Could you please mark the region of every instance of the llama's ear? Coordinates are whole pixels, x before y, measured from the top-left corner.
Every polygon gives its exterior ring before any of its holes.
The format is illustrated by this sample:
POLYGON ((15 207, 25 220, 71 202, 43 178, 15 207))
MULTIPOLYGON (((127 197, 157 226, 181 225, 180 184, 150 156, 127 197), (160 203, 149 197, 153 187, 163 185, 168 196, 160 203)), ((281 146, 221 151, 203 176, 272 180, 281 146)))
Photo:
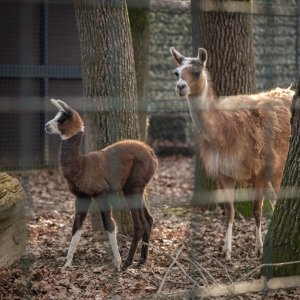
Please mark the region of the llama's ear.
POLYGON ((61 107, 64 112, 68 114, 72 114, 72 108, 67 104, 61 100, 56 100, 57 102, 61 107))
POLYGON ((199 48, 198 51, 198 58, 203 66, 207 65, 206 64, 207 58, 207 51, 203 48, 199 48))
POLYGON ((70 114, 72 111, 72 109, 64 102, 60 100, 52 99, 50 99, 51 103, 60 111, 62 111, 68 114, 70 114))
POLYGON ((56 99, 50 99, 51 103, 60 111, 62 110, 61 106, 58 104, 56 99))
POLYGON ((172 48, 171 46, 170 51, 173 57, 178 64, 179 65, 181 64, 185 57, 181 54, 173 47, 172 48))

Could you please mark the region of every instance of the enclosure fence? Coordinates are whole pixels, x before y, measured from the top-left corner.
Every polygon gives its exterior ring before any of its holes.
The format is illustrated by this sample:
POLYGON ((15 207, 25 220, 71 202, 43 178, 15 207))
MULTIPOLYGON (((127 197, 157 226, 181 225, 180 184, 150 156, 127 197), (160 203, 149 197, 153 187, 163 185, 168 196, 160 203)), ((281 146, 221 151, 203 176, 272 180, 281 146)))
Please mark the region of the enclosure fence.
MULTIPOLYGON (((61 98, 83 112, 81 69, 79 41, 74 12, 73 1, 66 0, 61 2, 42 0, 38 1, 1 1, 0 6, 0 36, 2 41, 7 41, 0 45, 0 170, 35 169, 57 167, 57 157, 58 141, 45 135, 44 124, 54 113, 49 102, 50 98, 61 98)), ((167 1, 151 0, 149 11, 150 32, 149 51, 150 67, 149 72, 148 115, 150 123, 149 132, 149 142, 162 141, 171 147, 177 142, 189 149, 193 148, 194 142, 193 130, 186 102, 176 96, 174 90, 173 62, 169 52, 169 47, 174 46, 183 53, 192 53, 190 1, 169 0, 167 1)), ((299 3, 294 1, 280 1, 258 0, 253 3, 253 36, 256 66, 256 87, 258 91, 265 90, 279 86, 285 88, 295 84, 299 68, 299 3)), ((164 147, 157 143, 157 151, 164 153, 164 147)))
MULTIPOLYGON (((59 141, 57 137, 47 136, 44 130, 45 123, 53 117, 56 112, 48 99, 61 98, 83 114, 84 103, 80 53, 73 1, 36 0, 20 1, 0 1, 0 40, 5 42, 0 43, 0 171, 17 171, 56 168, 58 164, 59 141)), ((147 142, 155 149, 158 155, 173 153, 193 155, 195 144, 194 130, 186 101, 176 97, 175 92, 174 65, 169 50, 172 45, 183 53, 192 53, 190 0, 150 0, 149 14, 150 18, 149 66, 149 89, 147 103, 147 111, 149 122, 147 142)), ((257 92, 277 87, 286 88, 290 86, 294 88, 300 69, 300 1, 266 0, 256 0, 253 6, 253 37, 256 66, 255 71, 257 92)), ((180 245, 175 256, 164 253, 172 260, 156 294, 156 298, 161 299, 186 296, 204 298, 225 296, 232 297, 251 292, 263 292, 267 290, 300 287, 300 276, 295 276, 270 279, 263 278, 249 282, 245 279, 267 265, 260 265, 235 281, 228 276, 229 284, 219 284, 205 268, 190 257, 183 257, 182 250, 185 245, 180 245), (196 288, 172 294, 163 293, 163 287, 175 266, 196 288), (189 273, 187 265, 194 267, 201 275, 203 282, 208 283, 203 288, 189 273), (184 259, 186 266, 179 262, 180 257, 184 259)), ((210 203, 223 203, 218 191, 204 193, 200 196, 210 203)), ((236 198, 246 202, 253 193, 252 189, 242 189, 237 191, 236 198)), ((299 195, 299 189, 281 190, 285 197, 292 199, 299 195)), ((289 264, 299 264, 300 260, 278 264, 278 267, 289 264)), ((175 198, 173 205, 179 207, 186 198, 177 203, 175 198)), ((161 254, 161 250, 150 244, 154 250, 161 254)), ((149 195, 154 197, 158 195, 151 191, 149 195)))

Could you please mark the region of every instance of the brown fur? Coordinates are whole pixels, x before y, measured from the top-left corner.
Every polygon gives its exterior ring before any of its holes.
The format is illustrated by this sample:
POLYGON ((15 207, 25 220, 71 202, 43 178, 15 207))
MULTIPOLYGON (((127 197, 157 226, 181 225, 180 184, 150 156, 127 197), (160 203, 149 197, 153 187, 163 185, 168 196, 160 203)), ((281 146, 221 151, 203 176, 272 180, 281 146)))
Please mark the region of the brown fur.
POLYGON ((71 119, 67 119, 63 124, 59 124, 58 127, 59 131, 60 129, 61 134, 67 137, 71 137, 75 135, 76 133, 80 131, 80 130, 83 126, 83 122, 81 118, 77 112, 73 110, 72 113, 72 117, 71 119))
POLYGON ((73 193, 77 194, 81 193, 93 197, 99 195, 104 192, 126 192, 134 188, 139 188, 144 189, 151 179, 157 168, 157 160, 153 150, 147 145, 141 142, 133 140, 126 140, 118 142, 99 151, 96 151, 81 155, 78 155, 79 149, 79 141, 76 141, 77 136, 73 136, 70 140, 62 141, 61 154, 61 169, 68 182, 69 186, 73 193), (69 148, 78 147, 78 152, 73 153, 69 148))
POLYGON ((291 100, 293 93, 289 90, 276 89, 266 93, 262 93, 255 95, 243 95, 228 97, 219 100, 211 99, 210 111, 206 112, 198 112, 198 116, 201 120, 203 127, 203 134, 199 135, 201 155, 208 173, 215 177, 225 176, 231 178, 236 181, 246 181, 253 182, 256 177, 263 177, 268 181, 272 181, 277 191, 278 189, 278 177, 282 177, 282 172, 288 149, 288 142, 290 134, 290 110, 291 100))
MULTIPOLYGON (((171 52, 178 65, 176 75, 179 73, 176 91, 180 96, 187 96, 190 112, 197 129, 201 157, 207 173, 216 178, 220 187, 228 190, 223 193, 227 211, 227 224, 233 224, 234 210, 233 205, 234 195, 230 190, 234 188, 234 183, 238 181, 246 181, 252 183, 254 188, 254 200, 253 211, 257 227, 260 235, 260 223, 263 195, 271 192, 276 197, 273 187, 277 193, 279 189, 284 165, 287 154, 290 134, 290 109, 293 92, 288 89, 275 89, 267 92, 251 95, 241 95, 224 97, 217 99, 214 94, 209 75, 205 67, 207 56, 206 50, 200 48, 198 58, 187 58, 178 53, 175 49, 171 47, 171 52), (195 68, 201 73, 198 77, 193 75, 195 68)), ((228 250, 227 257, 230 259, 231 245, 229 251, 225 242, 225 251, 228 250)), ((257 249, 258 255, 263 249, 257 249)), ((257 247, 262 247, 261 241, 257 247)))
MULTIPOLYGON (((52 102, 60 111, 56 117, 47 123, 45 128, 48 133, 53 133, 60 134, 62 138, 60 150, 60 166, 72 193, 77 196, 76 205, 76 210, 72 232, 73 236, 81 228, 84 221, 91 202, 91 198, 95 198, 100 208, 105 230, 110 233, 115 233, 115 226, 111 211, 110 195, 115 195, 123 193, 132 216, 134 225, 134 229, 133 240, 127 258, 122 267, 124 269, 131 265, 137 248, 138 242, 142 239, 144 243, 142 247, 140 263, 146 262, 148 251, 148 245, 152 229, 153 219, 145 204, 144 195, 145 189, 152 178, 157 168, 157 159, 153 150, 147 144, 134 140, 126 140, 118 142, 98 151, 94 151, 86 154, 80 154, 80 146, 83 128, 83 122, 79 114, 62 101, 53 99, 52 102)), ((67 265, 71 263, 73 255, 69 254, 76 250, 70 250, 67 256, 67 265)), ((116 260, 115 266, 119 269, 119 262, 116 260)))

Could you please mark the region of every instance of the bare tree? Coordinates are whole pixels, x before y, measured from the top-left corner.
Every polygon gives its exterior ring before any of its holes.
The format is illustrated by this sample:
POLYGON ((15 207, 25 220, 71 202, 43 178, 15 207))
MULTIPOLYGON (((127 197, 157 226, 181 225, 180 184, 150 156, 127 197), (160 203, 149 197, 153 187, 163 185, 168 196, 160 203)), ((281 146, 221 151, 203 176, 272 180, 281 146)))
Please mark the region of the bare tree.
MULTIPOLYGON (((221 96, 252 93, 255 91, 255 69, 254 54, 252 34, 252 16, 251 12, 252 6, 251 0, 235 1, 237 5, 231 6, 227 6, 226 0, 215 1, 193 0, 191 2, 192 30, 192 42, 194 55, 196 55, 199 47, 205 48, 209 54, 209 59, 207 63, 207 67, 210 72, 213 85, 217 96, 221 96), (240 12, 241 8, 244 12, 240 12)), ((197 156, 196 161, 194 199, 196 202, 203 189, 211 190, 216 187, 214 181, 206 175, 201 159, 197 156)))
POLYGON ((134 57, 136 74, 137 86, 138 101, 139 111, 139 119, 140 137, 143 141, 147 139, 147 106, 149 78, 149 41, 150 37, 149 18, 149 8, 150 0, 127 0, 130 23, 132 35, 132 39, 134 52, 134 57))
POLYGON ((286 162, 281 186, 282 188, 281 196, 276 205, 274 213, 269 226, 264 245, 263 263, 267 264, 297 261, 297 263, 278 266, 265 266, 262 271, 265 276, 270 277, 274 277, 296 275, 300 275, 300 202, 299 196, 300 176, 299 163, 300 155, 299 151, 300 147, 300 116, 299 112, 300 104, 300 76, 298 82, 291 109, 292 114, 291 121, 291 136, 289 146, 289 150, 286 162))
MULTIPOLYGON (((102 148, 118 140, 129 138, 134 139, 139 139, 139 133, 137 89, 131 34, 126 3, 125 0, 74 0, 76 13, 76 17, 79 34, 81 52, 83 81, 86 111, 85 119, 86 131, 86 150, 90 151, 102 148)), ((124 233, 130 232, 131 224, 128 213, 121 210, 116 218, 120 231, 124 233)), ((96 213, 97 217, 93 217, 94 221, 100 218, 100 214, 96 213)), ((116 205, 121 205, 120 199, 116 205)), ((100 222, 93 222, 99 225, 100 222)))

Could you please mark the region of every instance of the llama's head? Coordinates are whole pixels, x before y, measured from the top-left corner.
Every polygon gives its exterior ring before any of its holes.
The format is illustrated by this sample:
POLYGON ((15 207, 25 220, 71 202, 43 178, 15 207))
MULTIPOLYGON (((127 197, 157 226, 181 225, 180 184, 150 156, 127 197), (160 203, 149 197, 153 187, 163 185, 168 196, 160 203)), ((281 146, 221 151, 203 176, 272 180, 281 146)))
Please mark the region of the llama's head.
POLYGON ((80 132, 84 132, 84 124, 79 114, 74 110, 70 106, 64 102, 60 100, 51 99, 52 104, 59 110, 55 117, 51 120, 46 123, 45 127, 45 131, 49 134, 59 134, 63 140, 70 138, 80 132))
POLYGON ((175 91, 179 96, 196 95, 203 92, 204 87, 205 89, 206 77, 204 76, 205 72, 205 67, 207 59, 207 52, 205 49, 201 48, 198 49, 198 57, 192 58, 186 57, 179 53, 176 49, 172 47, 170 51, 174 59, 177 63, 177 67, 174 72, 176 76, 177 80, 175 91))

